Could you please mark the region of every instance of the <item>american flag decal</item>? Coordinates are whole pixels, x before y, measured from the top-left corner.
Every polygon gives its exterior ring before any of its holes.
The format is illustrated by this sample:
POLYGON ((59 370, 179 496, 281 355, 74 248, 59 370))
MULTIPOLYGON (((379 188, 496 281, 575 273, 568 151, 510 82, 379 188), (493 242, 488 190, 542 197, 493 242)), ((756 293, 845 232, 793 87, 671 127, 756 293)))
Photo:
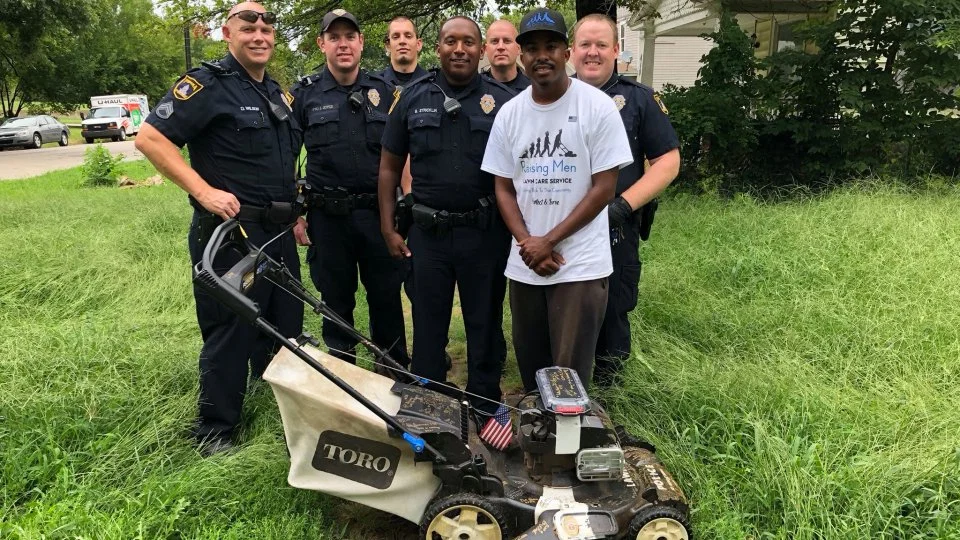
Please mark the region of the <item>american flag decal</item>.
POLYGON ((490 445, 495 448, 502 451, 509 445, 513 438, 511 417, 509 409, 505 405, 501 404, 496 412, 484 425, 479 435, 481 439, 485 441, 490 445))

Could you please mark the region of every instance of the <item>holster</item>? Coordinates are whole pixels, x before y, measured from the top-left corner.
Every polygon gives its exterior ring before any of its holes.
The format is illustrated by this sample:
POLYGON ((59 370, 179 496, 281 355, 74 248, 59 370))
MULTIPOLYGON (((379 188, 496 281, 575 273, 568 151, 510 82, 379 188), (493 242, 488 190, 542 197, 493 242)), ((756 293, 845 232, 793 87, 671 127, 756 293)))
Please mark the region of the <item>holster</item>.
POLYGON ((204 210, 198 212, 198 240, 200 246, 206 246, 213 234, 215 230, 223 221, 220 217, 204 210))
POLYGON ((404 238, 406 238, 413 223, 412 209, 414 205, 412 193, 409 193, 397 200, 395 211, 395 224, 397 232, 404 238))

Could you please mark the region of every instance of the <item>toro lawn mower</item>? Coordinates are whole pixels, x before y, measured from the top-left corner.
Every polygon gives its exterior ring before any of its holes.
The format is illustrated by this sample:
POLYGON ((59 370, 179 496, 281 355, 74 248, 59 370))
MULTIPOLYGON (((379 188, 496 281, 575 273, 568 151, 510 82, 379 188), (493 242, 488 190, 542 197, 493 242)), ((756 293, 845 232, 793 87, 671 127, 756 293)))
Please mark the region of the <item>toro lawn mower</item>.
POLYGON ((464 391, 407 373, 385 352, 317 299, 282 265, 248 243, 238 221, 228 220, 216 229, 194 273, 194 279, 229 308, 283 345, 263 376, 272 385, 280 410, 291 461, 288 482, 295 487, 319 491, 400 516, 419 525, 425 540, 499 540, 505 538, 548 540, 596 539, 689 540, 688 499, 655 454, 655 448, 613 425, 602 407, 589 398, 575 371, 564 368, 546 368, 536 374, 538 390, 523 397, 510 413, 508 438, 515 441, 501 452, 479 438, 473 412, 464 391), (357 338, 373 355, 376 363, 394 374, 390 378, 342 361, 322 352, 309 334, 287 340, 263 316, 248 295, 259 282, 272 282, 357 338))

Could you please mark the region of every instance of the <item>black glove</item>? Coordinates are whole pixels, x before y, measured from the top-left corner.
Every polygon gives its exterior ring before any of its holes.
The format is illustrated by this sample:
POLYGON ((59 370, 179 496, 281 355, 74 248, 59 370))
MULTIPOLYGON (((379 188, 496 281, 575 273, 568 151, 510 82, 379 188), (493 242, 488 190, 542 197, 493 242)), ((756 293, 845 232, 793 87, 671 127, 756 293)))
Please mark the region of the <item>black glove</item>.
POLYGON ((627 201, 621 196, 617 196, 608 206, 608 210, 609 226, 612 228, 619 228, 628 222, 633 214, 633 210, 627 201))

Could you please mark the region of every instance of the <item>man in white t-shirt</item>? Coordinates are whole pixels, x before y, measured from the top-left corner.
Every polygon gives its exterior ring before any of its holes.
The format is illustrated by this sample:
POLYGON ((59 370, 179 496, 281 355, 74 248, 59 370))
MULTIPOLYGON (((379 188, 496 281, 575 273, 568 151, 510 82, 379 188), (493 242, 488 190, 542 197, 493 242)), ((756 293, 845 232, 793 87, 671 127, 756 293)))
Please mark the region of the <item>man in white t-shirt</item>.
POLYGON ((509 278, 514 347, 523 383, 527 391, 535 388, 535 370, 553 365, 574 368, 585 385, 589 385, 596 345, 607 302, 607 278, 612 272, 609 229, 605 206, 613 197, 619 169, 632 162, 632 155, 620 115, 612 101, 600 90, 567 76, 565 68, 569 55, 565 23, 560 13, 542 7, 527 14, 522 20, 517 40, 521 47, 521 59, 532 85, 502 107, 493 125, 481 168, 496 176, 495 192, 501 214, 515 241, 504 274, 509 278))

